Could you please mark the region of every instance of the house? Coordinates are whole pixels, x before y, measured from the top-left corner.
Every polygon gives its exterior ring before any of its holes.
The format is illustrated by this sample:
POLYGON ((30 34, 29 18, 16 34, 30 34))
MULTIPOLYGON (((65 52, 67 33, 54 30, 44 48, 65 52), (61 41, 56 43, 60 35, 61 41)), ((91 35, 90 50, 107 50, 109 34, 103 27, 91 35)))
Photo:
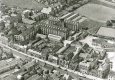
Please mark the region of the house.
POLYGON ((9 41, 8 42, 8 37, 7 37, 2 34, 0 34, 0 41, 4 44, 8 45, 9 41))
POLYGON ((78 70, 78 68, 79 64, 77 62, 73 63, 72 60, 69 64, 69 69, 74 70, 78 70))
POLYGON ((32 70, 36 64, 36 62, 34 61, 32 61, 27 63, 21 68, 23 69, 29 71, 27 70, 32 70))
POLYGON ((55 64, 59 63, 58 62, 58 58, 52 55, 49 55, 48 60, 49 61, 55 64))
POLYGON ((40 11, 43 13, 48 15, 48 13, 49 15, 52 10, 51 7, 47 7, 49 8, 44 8, 40 11))
POLYGON ((25 29, 27 30, 18 35, 15 35, 16 40, 23 42, 31 39, 36 35, 37 31, 38 30, 34 29, 34 27, 30 27, 32 28, 25 29))
POLYGON ((28 80, 42 80, 44 79, 40 76, 36 74, 27 79, 28 80))
POLYGON ((87 74, 89 71, 91 67, 91 62, 85 61, 83 61, 79 63, 79 68, 80 72, 85 73, 83 74, 87 74))

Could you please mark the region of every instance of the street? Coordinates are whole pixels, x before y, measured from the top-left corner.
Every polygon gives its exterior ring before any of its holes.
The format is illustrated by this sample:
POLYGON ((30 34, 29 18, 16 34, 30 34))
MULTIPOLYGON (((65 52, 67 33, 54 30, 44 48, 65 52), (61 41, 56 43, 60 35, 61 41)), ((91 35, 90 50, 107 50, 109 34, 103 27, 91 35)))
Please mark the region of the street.
MULTIPOLYGON (((54 64, 48 61, 43 60, 32 56, 26 54, 22 52, 20 52, 8 46, 1 43, 0 44, 2 46, 8 48, 11 50, 12 50, 18 53, 26 56, 40 61, 53 66, 58 68, 60 66, 55 64, 54 64)), ((60 67, 61 69, 65 71, 66 70, 71 73, 81 76, 94 80, 107 80, 105 79, 98 78, 90 75, 80 73, 80 72, 68 69, 64 68, 65 67, 60 67)))

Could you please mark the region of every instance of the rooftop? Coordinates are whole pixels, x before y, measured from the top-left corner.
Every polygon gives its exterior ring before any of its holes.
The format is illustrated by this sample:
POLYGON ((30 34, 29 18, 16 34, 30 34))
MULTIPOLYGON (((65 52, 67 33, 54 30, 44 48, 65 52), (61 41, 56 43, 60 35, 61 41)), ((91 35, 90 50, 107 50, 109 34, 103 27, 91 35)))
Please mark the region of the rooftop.
POLYGON ((29 28, 25 31, 20 34, 20 35, 25 36, 26 36, 32 32, 33 30, 34 32, 34 28, 32 27, 33 28, 29 28))

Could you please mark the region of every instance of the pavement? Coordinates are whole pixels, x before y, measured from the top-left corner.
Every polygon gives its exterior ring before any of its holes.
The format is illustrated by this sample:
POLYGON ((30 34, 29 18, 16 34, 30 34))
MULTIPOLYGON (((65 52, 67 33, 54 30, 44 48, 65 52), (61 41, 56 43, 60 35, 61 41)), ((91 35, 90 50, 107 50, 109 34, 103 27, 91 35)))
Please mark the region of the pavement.
MULTIPOLYGON (((6 47, 18 53, 19 54, 21 54, 28 57, 38 60, 45 63, 53 66, 58 68, 60 66, 58 65, 54 64, 48 61, 43 60, 35 57, 33 56, 28 55, 22 52, 19 52, 19 51, 8 46, 1 43, 0 44, 1 46, 6 47)), ((107 80, 105 79, 97 78, 97 77, 85 74, 80 73, 80 72, 72 70, 62 67, 60 67, 61 69, 65 71, 65 70, 71 73, 84 77, 95 80, 107 80)))

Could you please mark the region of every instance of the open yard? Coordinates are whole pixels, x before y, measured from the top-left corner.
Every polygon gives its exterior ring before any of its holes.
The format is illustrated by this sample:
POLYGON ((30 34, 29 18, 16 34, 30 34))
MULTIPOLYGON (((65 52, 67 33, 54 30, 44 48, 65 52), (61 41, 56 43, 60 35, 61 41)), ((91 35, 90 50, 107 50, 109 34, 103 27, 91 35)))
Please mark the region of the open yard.
POLYGON ((81 7, 77 10, 75 11, 79 13, 80 13, 80 14, 85 16, 93 20, 100 22, 104 22, 111 19, 115 18, 115 9, 101 5, 90 3, 88 4, 87 4, 81 7))
POLYGON ((45 5, 41 4, 36 2, 36 0, 1 0, 2 2, 3 3, 9 6, 17 6, 21 8, 35 9, 41 10, 45 5))

